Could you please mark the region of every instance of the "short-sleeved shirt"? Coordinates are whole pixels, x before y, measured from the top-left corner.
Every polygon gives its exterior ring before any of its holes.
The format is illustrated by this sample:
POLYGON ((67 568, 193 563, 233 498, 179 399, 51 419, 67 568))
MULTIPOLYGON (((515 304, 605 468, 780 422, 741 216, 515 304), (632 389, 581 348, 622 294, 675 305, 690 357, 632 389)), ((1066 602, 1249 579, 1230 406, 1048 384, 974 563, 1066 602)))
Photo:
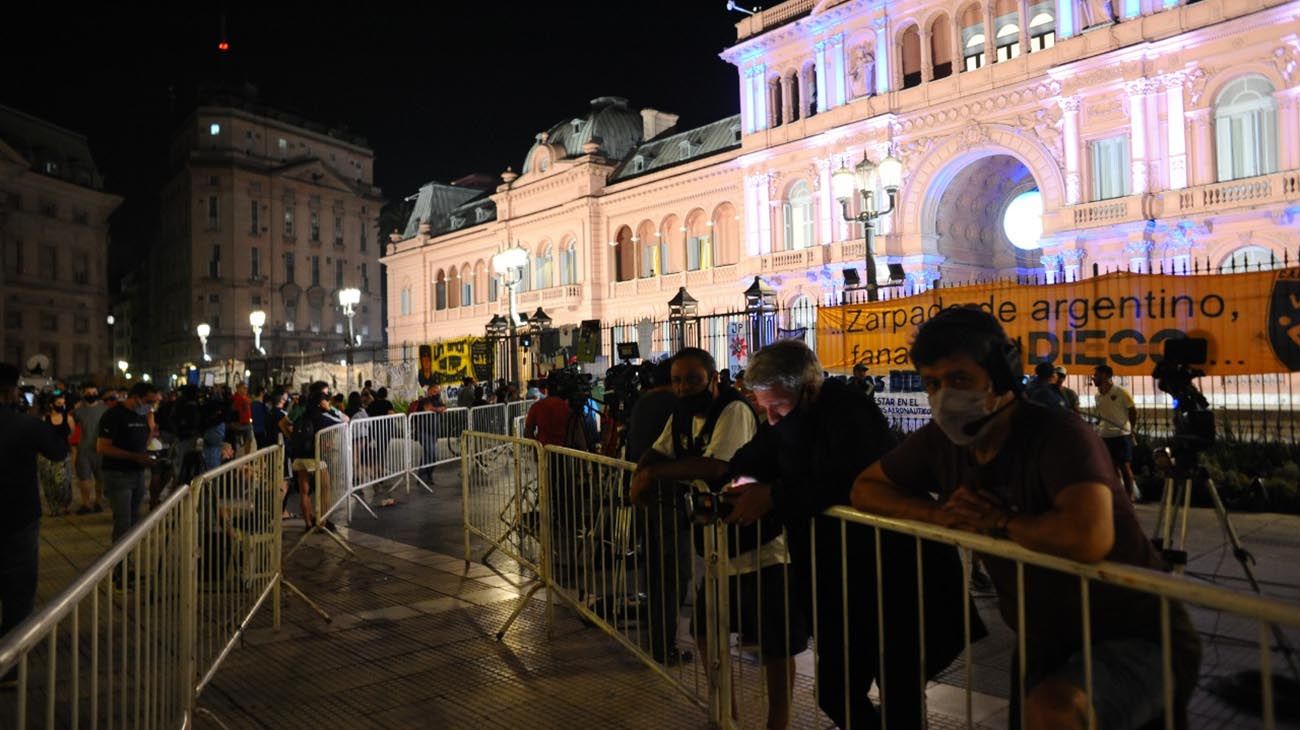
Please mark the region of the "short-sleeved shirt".
POLYGON ((81 406, 73 411, 74 420, 81 426, 83 437, 78 445, 82 453, 95 453, 95 441, 94 434, 98 433, 100 420, 109 409, 103 401, 97 401, 92 404, 81 406))
MULTIPOLYGON (((1049 511, 1056 495, 1068 486, 1089 482, 1103 485, 1112 492, 1114 544, 1105 560, 1161 570, 1165 565, 1143 533, 1131 503, 1120 486, 1105 446, 1087 423, 1065 410, 1046 408, 1022 400, 1012 415, 1011 433, 992 462, 977 466, 967 449, 954 445, 932 421, 879 460, 886 477, 898 487, 918 493, 938 494, 943 501, 960 485, 968 485, 998 496, 1006 508, 1018 514, 1033 515, 1049 511)), ((1032 643, 1061 647, 1060 642, 1080 643, 1081 612, 1079 578, 1026 565, 1027 635, 1032 643)), ((1127 638, 1159 639, 1159 603, 1153 597, 1095 582, 1090 589, 1094 639, 1127 638)), ((985 563, 998 592, 1001 615, 1010 627, 1017 625, 1015 564, 1011 561, 986 557, 985 563)))
POLYGON ((531 434, 536 427, 536 440, 545 445, 566 446, 568 422, 571 410, 567 401, 558 397, 549 397, 538 401, 529 408, 525 422, 525 434, 531 434))
POLYGON ((251 402, 248 397, 236 393, 232 399, 232 419, 235 424, 242 426, 248 425, 252 423, 251 402))
MULTIPOLYGON (((98 438, 109 439, 113 446, 134 453, 145 453, 150 436, 150 429, 147 417, 140 415, 123 405, 119 405, 106 413, 99 421, 98 438)), ((139 472, 144 470, 145 466, 136 462, 104 456, 102 460, 102 468, 107 471, 126 472, 139 472)))
POLYGON ((1101 419, 1097 427, 1098 433, 1104 438, 1111 438, 1131 435, 1131 423, 1129 423, 1129 412, 1135 405, 1132 397, 1126 389, 1113 384, 1109 391, 1104 394, 1098 392, 1096 396, 1096 415, 1101 419))

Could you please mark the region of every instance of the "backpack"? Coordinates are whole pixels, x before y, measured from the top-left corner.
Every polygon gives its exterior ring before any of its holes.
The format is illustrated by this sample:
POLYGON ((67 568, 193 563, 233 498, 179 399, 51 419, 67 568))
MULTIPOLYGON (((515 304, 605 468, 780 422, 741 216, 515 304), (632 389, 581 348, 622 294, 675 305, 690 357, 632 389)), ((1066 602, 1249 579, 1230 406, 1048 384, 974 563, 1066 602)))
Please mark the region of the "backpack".
POLYGON ((315 459, 315 439, 317 427, 314 409, 308 409, 294 422, 290 442, 290 451, 293 457, 299 459, 315 459))

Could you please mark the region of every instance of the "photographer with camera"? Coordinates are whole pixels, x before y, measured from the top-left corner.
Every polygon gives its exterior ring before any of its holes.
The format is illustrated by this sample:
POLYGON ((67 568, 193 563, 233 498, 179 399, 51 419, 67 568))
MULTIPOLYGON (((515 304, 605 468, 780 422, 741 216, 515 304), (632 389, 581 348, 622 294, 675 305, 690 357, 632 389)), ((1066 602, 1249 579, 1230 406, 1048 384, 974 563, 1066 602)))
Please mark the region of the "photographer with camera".
MULTIPOLYGON (((883 594, 878 601, 874 531, 819 515, 832 505, 847 505, 855 477, 896 443, 886 420, 873 398, 841 379, 827 379, 815 354, 802 341, 788 340, 769 345, 751 358, 745 379, 771 424, 732 458, 731 472, 751 481, 729 490, 736 507, 728 520, 745 524, 760 518, 783 523, 789 540, 794 583, 790 601, 816 625, 818 696, 821 708, 841 728, 877 727, 881 720, 868 695, 883 659, 889 699, 888 727, 923 727, 920 659, 916 545, 911 538, 882 533, 883 594), (877 607, 882 601, 887 622, 884 647, 879 646, 877 607), (816 544, 810 528, 816 520, 816 544)), ((937 676, 963 649, 961 575, 957 553, 944 545, 924 545, 925 640, 927 676, 937 676)), ((976 613, 972 612, 973 640, 984 634, 976 613)))
MULTIPOLYGON (((649 508, 657 506, 657 482, 692 482, 692 494, 711 494, 714 513, 700 518, 715 519, 725 516, 725 503, 716 497, 728 481, 729 461, 759 430, 756 416, 746 401, 734 389, 721 387, 715 361, 709 353, 697 348, 685 348, 673 358, 671 368, 672 387, 678 406, 652 447, 640 458, 630 489, 630 501, 649 508)), ((748 641, 759 641, 769 697, 768 728, 788 728, 791 682, 794 675, 794 656, 807 647, 808 636, 800 613, 787 613, 786 548, 778 523, 772 520, 758 528, 741 529, 730 547, 731 626, 748 641)), ((708 621, 704 609, 703 587, 697 592, 694 631, 699 645, 704 646, 708 621)))
POLYGON ((1095 415, 1098 420, 1097 429, 1110 455, 1111 459, 1129 497, 1134 503, 1141 502, 1141 495, 1137 487, 1132 465, 1134 444, 1133 433, 1137 424, 1138 414, 1133 398, 1127 390, 1113 383, 1113 369, 1107 365, 1100 365, 1095 368, 1092 380, 1097 389, 1095 415))
MULTIPOLYGON (((921 326, 911 350, 929 399, 934 419, 860 474, 851 495, 855 508, 888 517, 916 520, 1006 539, 1028 549, 1078 562, 1108 561, 1161 570, 1165 566, 1140 528, 1132 503, 1123 494, 1099 436, 1066 410, 1040 407, 1019 395, 1021 352, 994 317, 975 308, 947 309, 921 326)), ((1016 687, 1023 670, 1028 730, 1089 728, 1086 687, 1091 687, 1097 727, 1115 730, 1153 726, 1164 710, 1161 598, 1101 583, 1090 585, 1091 677, 1089 681, 1081 629, 1083 624, 1080 581, 1076 575, 1025 565, 1022 594, 1015 561, 985 556, 984 561, 997 590, 1001 616, 1014 631, 1023 611, 1028 665, 1012 668, 1010 686, 1016 687)), ((1186 704, 1195 685, 1200 653, 1199 640, 1182 605, 1169 601, 1171 640, 1175 726, 1186 727, 1186 704)), ((1010 718, 1019 717, 1019 692, 1012 692, 1010 718)))

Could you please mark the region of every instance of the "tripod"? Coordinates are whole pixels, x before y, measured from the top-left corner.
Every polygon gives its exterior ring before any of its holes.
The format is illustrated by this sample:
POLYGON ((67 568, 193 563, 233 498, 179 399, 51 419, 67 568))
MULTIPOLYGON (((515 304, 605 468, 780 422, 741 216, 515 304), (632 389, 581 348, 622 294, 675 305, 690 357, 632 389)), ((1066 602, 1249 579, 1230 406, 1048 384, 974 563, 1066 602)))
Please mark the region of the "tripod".
MULTIPOLYGON (((1223 532, 1232 548, 1233 557, 1239 562, 1252 589, 1257 594, 1263 595, 1252 568, 1256 559, 1243 545, 1231 521, 1215 484, 1199 461, 1199 452, 1194 448, 1179 448, 1175 453, 1166 447, 1155 451, 1154 455, 1157 467, 1164 472, 1164 487, 1152 543, 1170 565, 1174 574, 1180 576, 1184 573, 1188 557, 1186 546, 1189 513, 1193 488, 1197 481, 1204 484, 1223 532), (1174 537, 1175 522, 1178 522, 1176 543, 1174 537)), ((1300 671, 1294 649, 1278 626, 1270 624, 1270 628, 1293 676, 1300 680, 1300 671)))

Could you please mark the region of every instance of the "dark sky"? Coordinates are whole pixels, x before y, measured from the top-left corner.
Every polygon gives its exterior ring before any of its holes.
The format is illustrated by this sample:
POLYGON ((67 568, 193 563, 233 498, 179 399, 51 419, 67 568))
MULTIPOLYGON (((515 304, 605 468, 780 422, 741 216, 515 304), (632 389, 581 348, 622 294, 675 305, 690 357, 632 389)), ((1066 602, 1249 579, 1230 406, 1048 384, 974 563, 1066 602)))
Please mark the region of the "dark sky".
POLYGON ((321 3, 98 5, 83 8, 47 2, 5 22, 12 29, 1 52, 7 71, 0 82, 0 101, 87 134, 109 189, 129 199, 114 221, 114 240, 145 238, 159 181, 165 176, 165 148, 174 120, 192 108, 195 85, 215 79, 256 84, 259 101, 332 125, 344 125, 368 139, 376 154, 376 180, 390 201, 411 194, 424 180, 449 180, 473 172, 497 174, 510 164, 517 170, 536 132, 584 110, 589 99, 603 95, 627 96, 636 109, 649 106, 681 114, 682 125, 702 124, 738 112, 736 71, 716 55, 735 39, 734 23, 744 16, 725 9, 725 0, 579 0, 544 3, 474 0, 468 2, 350 3, 339 7, 321 3), (218 54, 223 15, 231 52, 218 54))

